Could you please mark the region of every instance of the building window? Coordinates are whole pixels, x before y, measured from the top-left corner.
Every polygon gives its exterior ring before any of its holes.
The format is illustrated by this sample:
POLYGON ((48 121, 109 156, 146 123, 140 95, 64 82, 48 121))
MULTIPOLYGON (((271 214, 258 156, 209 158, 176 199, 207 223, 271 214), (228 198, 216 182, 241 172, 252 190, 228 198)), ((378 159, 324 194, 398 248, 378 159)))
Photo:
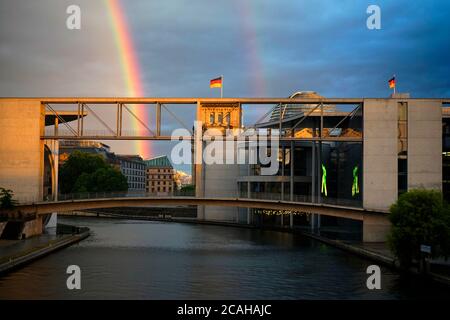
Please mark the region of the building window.
POLYGON ((226 125, 230 126, 230 112, 228 112, 225 117, 226 125))

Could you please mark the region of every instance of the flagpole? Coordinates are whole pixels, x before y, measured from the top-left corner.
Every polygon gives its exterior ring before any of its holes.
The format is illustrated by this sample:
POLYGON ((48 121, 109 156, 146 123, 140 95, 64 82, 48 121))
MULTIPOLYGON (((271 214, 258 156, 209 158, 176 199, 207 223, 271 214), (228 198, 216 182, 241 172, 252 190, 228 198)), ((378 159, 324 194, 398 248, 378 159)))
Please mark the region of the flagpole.
POLYGON ((396 85, 397 81, 395 73, 394 76, 394 82, 395 80, 394 85, 394 96, 396 93, 396 85))
POLYGON ((221 75, 221 98, 223 98, 223 75, 221 75))

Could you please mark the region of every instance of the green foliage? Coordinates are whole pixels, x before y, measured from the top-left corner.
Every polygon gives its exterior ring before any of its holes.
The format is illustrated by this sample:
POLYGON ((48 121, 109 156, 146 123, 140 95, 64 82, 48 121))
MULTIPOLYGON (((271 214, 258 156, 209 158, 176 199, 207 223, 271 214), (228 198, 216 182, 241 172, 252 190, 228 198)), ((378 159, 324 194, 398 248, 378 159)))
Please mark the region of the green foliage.
POLYGON ((90 174, 83 173, 77 180, 74 186, 73 192, 77 193, 82 192, 99 192, 122 191, 127 191, 128 187, 127 180, 125 176, 118 170, 114 168, 108 167, 110 168, 102 168, 95 171, 94 173, 90 174))
POLYGON ((180 191, 185 192, 194 192, 195 190, 195 185, 191 184, 189 185, 185 185, 180 188, 180 191))
POLYGON ((418 261, 421 257, 420 246, 425 245, 431 246, 432 250, 431 257, 450 256, 450 211, 440 192, 432 190, 416 189, 402 194, 399 198, 396 203, 391 206, 389 216, 392 226, 388 239, 388 243, 392 251, 398 258, 402 267, 410 267, 414 261, 418 261))
POLYGON ((13 207, 16 205, 16 201, 14 200, 13 199, 14 194, 12 190, 0 187, 0 208, 3 209, 9 209, 13 207))
POLYGON ((104 192, 113 191, 127 191, 128 187, 126 178, 119 170, 112 167, 99 155, 90 154, 78 151, 74 151, 69 157, 60 170, 60 189, 62 193, 104 192))

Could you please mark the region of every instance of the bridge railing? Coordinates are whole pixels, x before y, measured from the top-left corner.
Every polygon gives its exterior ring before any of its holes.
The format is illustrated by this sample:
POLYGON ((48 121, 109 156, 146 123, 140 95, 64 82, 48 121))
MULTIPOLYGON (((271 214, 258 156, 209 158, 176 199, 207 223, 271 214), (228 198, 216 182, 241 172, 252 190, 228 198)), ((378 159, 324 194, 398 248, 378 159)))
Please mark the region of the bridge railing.
POLYGON ((177 190, 173 192, 162 193, 155 193, 139 191, 113 192, 91 192, 81 193, 59 194, 58 197, 59 201, 71 200, 92 199, 118 198, 127 198, 140 197, 144 198, 161 197, 195 197, 195 191, 187 191, 177 190))
MULTIPOLYGON (((288 193, 282 196, 281 193, 257 192, 251 192, 250 194, 237 192, 226 195, 212 196, 207 194, 205 198, 228 198, 251 199, 260 200, 283 201, 302 203, 310 203, 336 205, 350 207, 362 207, 362 203, 361 200, 353 199, 346 199, 318 196, 314 197, 307 195, 291 195, 288 193)), ((186 191, 180 190, 175 190, 174 192, 166 193, 152 193, 141 191, 111 192, 91 192, 81 193, 59 194, 58 197, 58 201, 93 199, 124 198, 133 198, 178 197, 195 197, 195 190, 190 190, 186 191)), ((39 202, 54 201, 53 197, 48 197, 45 199, 23 199, 17 204, 29 204, 39 202)))
POLYGON ((351 207, 362 207, 362 201, 358 199, 348 199, 329 197, 320 196, 302 195, 293 194, 292 196, 288 193, 282 196, 281 193, 252 192, 251 192, 249 197, 247 193, 241 194, 237 197, 244 199, 274 200, 291 202, 304 203, 311 203, 324 204, 344 206, 351 207))
MULTIPOLYGON (((58 201, 60 201, 90 199, 118 198, 137 197, 149 198, 154 197, 195 197, 195 190, 178 190, 168 193, 152 193, 143 191, 107 192, 88 192, 78 193, 62 194, 58 194, 58 201)), ((22 196, 17 200, 15 200, 17 205, 24 205, 36 203, 41 202, 51 202, 55 201, 54 196, 49 195, 42 198, 38 197, 22 196)))

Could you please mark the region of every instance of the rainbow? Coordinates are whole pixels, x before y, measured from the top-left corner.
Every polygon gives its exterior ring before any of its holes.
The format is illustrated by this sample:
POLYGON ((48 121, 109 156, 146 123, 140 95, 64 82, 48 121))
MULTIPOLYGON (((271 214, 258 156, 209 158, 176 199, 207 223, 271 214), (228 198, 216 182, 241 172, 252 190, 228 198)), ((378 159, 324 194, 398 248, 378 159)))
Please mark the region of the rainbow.
MULTIPOLYGON (((131 97, 141 97, 145 95, 142 86, 139 63, 127 22, 124 12, 119 0, 105 0, 108 9, 110 21, 113 30, 115 43, 118 50, 121 68, 125 84, 127 95, 131 97)), ((134 152, 145 158, 151 157, 151 145, 149 141, 136 140, 134 143, 134 152)), ((134 105, 133 112, 144 122, 149 119, 149 113, 146 106, 134 105)), ((132 126, 133 130, 140 134, 149 134, 145 130, 133 116, 132 119, 132 126)))
POLYGON ((252 91, 253 95, 260 97, 267 96, 267 85, 265 80, 266 78, 264 72, 264 65, 261 59, 263 55, 263 51, 259 42, 256 27, 255 29, 256 23, 255 10, 251 6, 249 1, 234 0, 233 3, 239 16, 238 22, 240 23, 243 36, 243 42, 249 67, 249 74, 254 75, 254 79, 251 82, 253 86, 252 91))

